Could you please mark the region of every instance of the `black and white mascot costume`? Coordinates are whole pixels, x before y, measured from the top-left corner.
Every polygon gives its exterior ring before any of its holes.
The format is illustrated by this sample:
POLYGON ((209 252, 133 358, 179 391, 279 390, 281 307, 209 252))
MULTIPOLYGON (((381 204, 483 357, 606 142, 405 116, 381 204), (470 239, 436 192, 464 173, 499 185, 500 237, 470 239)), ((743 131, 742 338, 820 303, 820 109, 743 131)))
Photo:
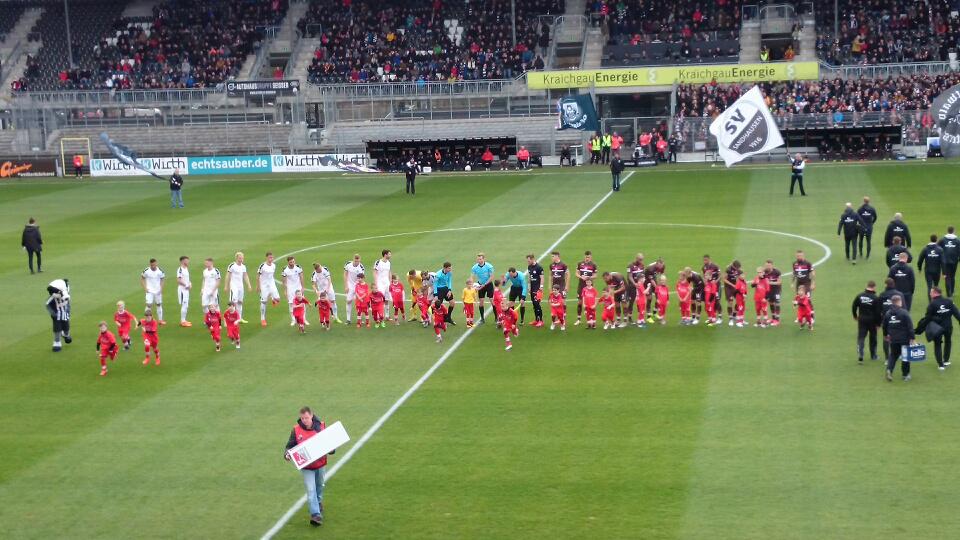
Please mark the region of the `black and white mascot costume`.
POLYGON ((52 320, 53 334, 53 352, 58 352, 62 349, 61 339, 68 344, 72 343, 72 338, 70 334, 70 313, 71 309, 70 296, 70 290, 68 280, 64 279, 56 279, 48 285, 47 290, 50 296, 46 302, 46 308, 52 320))

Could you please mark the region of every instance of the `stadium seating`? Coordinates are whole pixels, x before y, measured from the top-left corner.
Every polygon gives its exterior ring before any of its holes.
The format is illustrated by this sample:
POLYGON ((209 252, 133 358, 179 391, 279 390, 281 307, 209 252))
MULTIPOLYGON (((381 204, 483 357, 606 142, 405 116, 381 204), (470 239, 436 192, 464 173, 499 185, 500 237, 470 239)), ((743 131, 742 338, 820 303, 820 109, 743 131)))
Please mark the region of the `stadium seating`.
MULTIPOLYGON (((761 89, 775 115, 816 113, 924 110, 928 108, 936 96, 949 87, 960 82, 960 74, 953 73, 949 75, 919 75, 873 80, 840 79, 775 83, 761 83, 761 89)), ((677 89, 677 117, 712 117, 734 102, 741 94, 752 87, 754 83, 742 84, 681 85, 677 89)))
POLYGON ((125 2, 97 2, 71 7, 71 31, 76 68, 68 70, 65 39, 62 24, 63 10, 61 5, 53 4, 46 8, 54 12, 42 18, 36 30, 44 40, 35 67, 27 71, 28 89, 112 89, 213 87, 237 73, 243 60, 263 38, 262 28, 279 24, 285 14, 288 4, 287 0, 246 0, 239 2, 216 0, 200 3, 187 0, 168 0, 154 6, 154 17, 142 19, 121 19, 125 2))
POLYGON ((692 0, 683 0, 666 5, 648 0, 589 0, 586 4, 587 15, 600 24, 609 35, 608 44, 603 59, 603 66, 736 62, 739 57, 740 0, 719 0, 715 2, 696 2, 692 0))
POLYGON ((0 5, 0 42, 4 41, 9 33, 14 27, 26 9, 26 5, 12 2, 2 2, 0 5))
POLYGON ((314 2, 297 27, 306 35, 320 38, 321 44, 316 50, 313 62, 309 69, 309 80, 315 83, 466 80, 514 78, 526 70, 542 67, 542 57, 549 42, 549 35, 543 38, 537 15, 564 13, 564 0, 530 0, 516 3, 517 47, 511 45, 510 2, 487 0, 470 2, 399 0, 336 0, 343 3, 343 9, 331 9, 326 2, 314 2))
POLYGON ((106 157, 110 152, 99 139, 99 134, 106 130, 112 139, 135 150, 144 157, 196 155, 261 154, 288 147, 292 128, 288 125, 260 124, 217 124, 190 126, 162 126, 65 128, 54 131, 48 138, 47 148, 59 148, 59 140, 63 137, 86 137, 90 139, 94 154, 106 157))
POLYGON ((960 32, 960 20, 952 14, 956 8, 956 3, 940 0, 921 0, 916 2, 901 0, 882 2, 863 0, 844 0, 839 2, 839 35, 834 35, 834 0, 815 0, 815 12, 818 37, 817 46, 819 56, 831 64, 916 62, 946 60, 948 49, 956 46, 960 32))

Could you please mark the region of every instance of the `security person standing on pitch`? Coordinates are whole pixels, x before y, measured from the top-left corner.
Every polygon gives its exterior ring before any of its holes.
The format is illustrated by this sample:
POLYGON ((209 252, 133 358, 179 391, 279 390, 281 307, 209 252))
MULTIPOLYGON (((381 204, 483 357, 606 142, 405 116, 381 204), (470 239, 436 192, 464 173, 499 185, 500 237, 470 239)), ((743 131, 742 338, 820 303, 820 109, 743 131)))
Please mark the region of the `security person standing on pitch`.
POLYGON ((915 275, 912 269, 907 262, 907 257, 906 253, 901 253, 899 262, 895 264, 890 268, 888 276, 894 280, 895 287, 903 296, 903 306, 908 312, 912 304, 912 297, 915 291, 915 275))
POLYGON ((888 225, 884 239, 884 247, 888 248, 893 245, 893 240, 896 236, 901 238, 901 243, 908 248, 912 248, 912 242, 908 226, 902 221, 902 214, 896 213, 893 219, 888 225))
POLYGON ((871 280, 866 284, 866 289, 855 297, 852 306, 852 314, 858 325, 857 341, 858 363, 863 366, 864 348, 865 339, 869 334, 869 348, 871 360, 877 360, 877 329, 882 321, 880 300, 876 294, 876 283, 871 280))
POLYGON ((887 381, 893 381, 892 373, 898 359, 901 360, 901 373, 905 382, 910 380, 910 363, 906 361, 902 357, 904 349, 910 344, 915 342, 913 323, 907 310, 902 307, 902 297, 893 297, 893 306, 885 315, 882 324, 890 350, 890 354, 887 360, 885 374, 887 381))
POLYGON ((938 286, 943 270, 944 253, 942 247, 937 243, 938 239, 936 234, 930 235, 930 242, 922 250, 918 258, 918 270, 924 272, 927 287, 928 299, 930 298, 930 293, 933 288, 938 286), (926 264, 926 269, 923 268, 926 264))
POLYGON ((950 357, 952 345, 952 322, 951 317, 956 318, 960 323, 960 312, 953 301, 941 295, 941 290, 937 287, 933 287, 930 292, 931 300, 925 315, 919 322, 915 331, 915 335, 921 335, 926 329, 928 340, 934 342, 935 357, 940 371, 950 364, 950 357))
POLYGON ((419 169, 419 165, 412 154, 410 158, 404 165, 404 171, 406 179, 406 194, 415 195, 415 179, 419 169))
POLYGON ((806 196, 803 183, 803 172, 806 164, 805 160, 801 154, 797 153, 794 158, 790 158, 792 172, 790 190, 790 196, 794 194, 795 183, 799 185, 801 196, 806 196))
POLYGON ((938 243, 943 249, 944 253, 944 258, 943 271, 947 296, 952 298, 954 293, 955 280, 958 263, 960 260, 960 240, 954 233, 955 230, 953 226, 949 226, 946 234, 942 237, 938 243))
POLYGON ((857 251, 856 241, 859 233, 863 227, 862 221, 859 215, 853 208, 852 203, 848 202, 840 218, 838 225, 838 237, 843 232, 846 259, 856 265, 857 251))
POLYGON ((601 152, 602 162, 605 164, 609 162, 611 157, 612 137, 609 132, 602 136, 601 143, 601 152))
POLYGON ((610 162, 610 168, 612 176, 612 191, 616 192, 620 191, 621 175, 625 167, 624 163, 620 157, 619 153, 614 153, 612 160, 610 162))
POLYGON ((862 227, 858 236, 858 248, 861 258, 864 258, 864 241, 866 241, 866 254, 865 258, 869 259, 872 248, 872 234, 874 225, 878 218, 877 212, 870 204, 870 198, 866 196, 863 199, 863 203, 857 212, 861 219, 862 223, 862 227))

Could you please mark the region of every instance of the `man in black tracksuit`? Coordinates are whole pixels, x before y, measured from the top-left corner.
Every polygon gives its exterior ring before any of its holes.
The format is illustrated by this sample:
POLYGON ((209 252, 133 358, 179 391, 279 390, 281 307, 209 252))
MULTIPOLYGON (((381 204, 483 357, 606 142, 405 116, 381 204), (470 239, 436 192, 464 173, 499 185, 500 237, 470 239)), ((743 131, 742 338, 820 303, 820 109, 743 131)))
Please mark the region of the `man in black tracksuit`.
POLYGON ((902 293, 903 297, 903 306, 908 312, 912 304, 912 297, 915 291, 915 275, 912 269, 907 262, 907 257, 905 253, 901 253, 899 262, 891 267, 888 276, 894 279, 896 289, 902 293))
MULTIPOLYGON (((903 301, 903 294, 895 288, 895 281, 891 278, 887 278, 885 282, 886 288, 879 296, 881 323, 889 310, 893 309, 893 297, 899 297, 902 305, 903 301)), ((887 334, 885 328, 883 331, 883 339, 882 343, 885 360, 889 360, 890 356, 889 342, 887 340, 887 334)))
POLYGON ((960 257, 960 240, 954 233, 955 230, 953 226, 949 226, 946 234, 942 237, 938 243, 944 251, 943 271, 947 296, 952 298, 954 293, 956 271, 960 257))
POLYGON ((896 213, 893 220, 888 225, 884 239, 884 247, 889 248, 893 243, 893 237, 900 237, 902 240, 902 244, 908 248, 912 247, 912 242, 908 226, 902 221, 902 216, 900 213, 896 213))
POLYGON ((960 311, 951 300, 942 296, 939 288, 934 286, 931 290, 931 301, 924 316, 919 322, 915 331, 916 336, 922 334, 930 323, 935 323, 943 329, 943 333, 933 339, 935 356, 940 371, 950 364, 950 357, 952 345, 952 318, 956 318, 960 323, 960 311))
POLYGON ((406 179, 406 193, 408 194, 415 195, 415 178, 420 167, 412 155, 404 166, 404 171, 406 179))
POLYGON ((910 263, 913 259, 912 255, 907 248, 902 245, 902 238, 894 236, 892 245, 887 249, 886 258, 886 263, 888 267, 891 267, 898 262, 900 253, 907 253, 907 262, 910 263))
POLYGON ((943 265, 944 255, 942 247, 937 244, 938 239, 936 234, 930 235, 930 242, 922 250, 918 258, 918 270, 924 272, 929 300, 930 292, 933 287, 939 286, 940 278, 943 272, 943 265), (926 269, 924 271, 924 265, 926 265, 926 269))
POLYGON ((882 323, 880 299, 876 296, 876 285, 874 281, 869 281, 865 290, 856 296, 852 305, 852 314, 858 325, 857 341, 858 361, 862 366, 864 354, 864 339, 869 335, 869 347, 871 360, 877 360, 877 328, 882 323))
POLYGON ((612 176, 612 190, 616 192, 620 191, 621 175, 625 167, 624 163, 618 152, 615 152, 611 161, 610 159, 610 168, 612 176))
POLYGON ((904 381, 910 381, 910 364, 902 358, 904 348, 914 341, 914 330, 912 321, 907 310, 902 308, 902 297, 894 297, 892 307, 883 318, 882 326, 889 344, 890 354, 887 360, 885 374, 887 381, 892 381, 892 372, 897 360, 901 360, 901 371, 904 381))
POLYGON ((846 259, 856 265, 857 251, 856 243, 858 235, 863 226, 862 220, 857 212, 853 209, 852 204, 848 202, 845 209, 840 218, 838 225, 838 236, 843 233, 845 248, 846 259))
POLYGON ((869 197, 864 197, 862 206, 857 210, 862 222, 862 226, 858 238, 858 250, 861 257, 864 257, 864 241, 866 241, 866 258, 869 258, 872 250, 872 234, 874 225, 878 218, 876 210, 871 206, 869 197))
POLYGON ((791 181, 789 194, 792 196, 794 193, 794 189, 795 185, 799 185, 799 189, 802 197, 806 195, 803 183, 803 174, 806 162, 802 155, 798 153, 792 158, 787 156, 791 163, 791 181))

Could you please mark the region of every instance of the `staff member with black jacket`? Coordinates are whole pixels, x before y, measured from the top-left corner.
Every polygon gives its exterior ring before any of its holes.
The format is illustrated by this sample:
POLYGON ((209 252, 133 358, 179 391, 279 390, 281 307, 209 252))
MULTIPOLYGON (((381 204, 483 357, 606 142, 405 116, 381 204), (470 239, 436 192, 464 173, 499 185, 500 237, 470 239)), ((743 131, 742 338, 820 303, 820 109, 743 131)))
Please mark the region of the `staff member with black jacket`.
POLYGON ((863 226, 860 216, 853 208, 852 203, 848 202, 839 220, 837 232, 838 236, 843 232, 846 260, 856 264, 857 252, 857 248, 856 244, 857 238, 863 226))
POLYGON ((894 279, 896 289, 902 293, 903 297, 903 306, 908 312, 912 304, 912 297, 915 291, 915 275, 912 269, 907 262, 907 257, 906 253, 901 253, 899 257, 899 262, 891 267, 888 276, 894 279))
POLYGON ((955 230, 953 226, 949 226, 946 234, 942 237, 938 243, 944 251, 944 266, 943 271, 947 296, 952 297, 954 293, 956 271, 960 257, 960 240, 954 233, 955 230))
POLYGON ((865 338, 869 335, 869 347, 871 360, 877 360, 877 329, 882 321, 880 300, 876 294, 876 284, 872 280, 867 283, 865 290, 856 296, 852 305, 852 314, 858 324, 857 343, 858 359, 859 365, 863 365, 864 349, 865 338))
MULTIPOLYGON (((323 523, 323 508, 324 472, 327 461, 327 456, 323 455, 300 470, 302 474, 306 490, 306 497, 310 515, 310 525, 319 526, 323 523)), ((291 458, 288 451, 316 435, 326 427, 320 418, 314 416, 310 407, 302 407, 297 421, 286 444, 284 457, 288 462, 291 458)), ((330 452, 330 455, 334 454, 335 450, 330 452)))
MULTIPOLYGON (((880 312, 881 322, 888 312, 893 306, 893 297, 899 297, 902 305, 903 299, 902 293, 895 288, 895 281, 891 278, 887 278, 885 282, 885 290, 879 296, 880 312)), ((888 337, 884 329, 882 343, 885 360, 888 360, 890 356, 889 344, 886 339, 888 337)))
POLYGON ((931 300, 925 315, 919 322, 915 331, 915 335, 920 335, 926 330, 928 334, 928 340, 933 337, 935 356, 939 370, 943 370, 950 365, 950 357, 952 345, 952 322, 951 317, 960 322, 960 311, 951 300, 942 296, 939 287, 933 287, 930 292, 931 300))
POLYGON ((910 380, 910 363, 902 358, 904 348, 914 342, 914 331, 913 324, 908 311, 902 307, 902 297, 893 297, 893 306, 885 315, 882 324, 890 350, 890 354, 887 360, 885 374, 887 382, 893 380, 892 373, 898 359, 901 360, 901 373, 905 382, 910 380))
POLYGON ((927 287, 928 299, 930 298, 930 292, 933 287, 939 286, 939 282, 943 271, 943 263, 944 255, 943 250, 937 243, 938 239, 936 234, 930 235, 930 242, 922 250, 918 258, 918 270, 924 272, 927 287), (926 270, 923 269, 926 264, 926 270))
POLYGON ((864 241, 866 241, 866 254, 865 258, 869 259, 872 248, 872 234, 874 225, 878 218, 877 212, 870 204, 870 198, 866 196, 863 199, 863 203, 857 212, 861 219, 862 223, 862 227, 858 236, 858 248, 860 256, 864 258, 864 241))
POLYGON ((613 158, 610 162, 610 168, 612 176, 612 191, 616 192, 620 191, 620 178, 625 166, 618 152, 613 154, 613 158))
POLYGON ((415 179, 420 167, 412 155, 404 166, 404 171, 406 179, 406 193, 408 194, 415 195, 415 179))
POLYGON ((31 274, 35 274, 33 263, 34 255, 36 256, 37 266, 36 268, 37 272, 42 272, 41 265, 42 238, 40 233, 39 226, 34 218, 30 217, 24 228, 22 235, 22 246, 28 255, 28 264, 31 274))
POLYGON ((792 172, 790 190, 789 194, 793 196, 795 184, 799 185, 801 196, 806 196, 803 183, 803 174, 806 162, 801 154, 797 153, 794 158, 790 158, 792 172))
POLYGON ((900 237, 902 241, 902 244, 908 248, 912 247, 912 242, 908 226, 902 221, 902 214, 896 213, 893 219, 888 225, 884 239, 884 247, 889 247, 893 245, 893 239, 896 237, 900 237))
POLYGON ((174 169, 174 173, 169 179, 169 184, 171 195, 171 208, 184 208, 184 203, 182 193, 183 179, 179 173, 179 169, 174 169))
POLYGON ((899 257, 900 253, 906 253, 908 258, 907 261, 909 263, 913 261, 912 255, 907 248, 902 245, 902 238, 894 236, 892 245, 887 249, 886 258, 886 263, 888 268, 899 262, 899 257))

